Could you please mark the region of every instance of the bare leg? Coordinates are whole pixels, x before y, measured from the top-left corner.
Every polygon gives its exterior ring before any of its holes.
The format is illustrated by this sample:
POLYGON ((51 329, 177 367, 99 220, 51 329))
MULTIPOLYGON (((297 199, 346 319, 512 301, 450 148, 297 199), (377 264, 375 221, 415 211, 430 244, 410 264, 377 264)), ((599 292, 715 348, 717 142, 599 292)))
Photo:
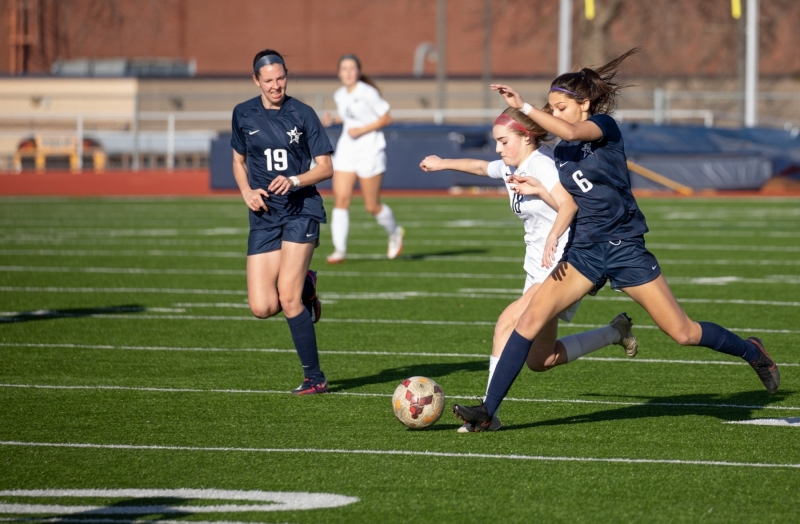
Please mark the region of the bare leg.
POLYGON ((680 344, 686 346, 698 345, 702 335, 702 330, 699 324, 691 320, 681 308, 662 275, 654 280, 640 286, 624 288, 622 290, 643 307, 662 331, 680 344))
POLYGON ((251 311, 258 318, 268 318, 276 314, 281 310, 277 286, 278 276, 281 265, 281 250, 271 252, 248 256, 246 272, 247 276, 248 300, 251 311))

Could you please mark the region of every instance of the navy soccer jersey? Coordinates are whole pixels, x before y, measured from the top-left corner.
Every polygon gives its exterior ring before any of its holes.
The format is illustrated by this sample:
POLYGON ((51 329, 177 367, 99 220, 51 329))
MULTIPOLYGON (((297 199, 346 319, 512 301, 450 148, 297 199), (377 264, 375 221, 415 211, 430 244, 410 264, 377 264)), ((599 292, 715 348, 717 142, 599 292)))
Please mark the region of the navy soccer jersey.
MULTIPOLYGON (((330 154, 333 149, 322 125, 313 109, 288 95, 279 110, 268 110, 264 108, 261 98, 257 97, 237 105, 233 111, 231 147, 245 157, 250 187, 266 189, 277 176, 289 177, 303 174, 309 170, 314 157, 330 154)), ((290 190, 286 195, 277 195, 270 192, 269 197, 264 199, 268 211, 250 211, 250 229, 266 229, 283 225, 294 217, 308 217, 323 223, 327 221, 321 198, 314 185, 290 190)))
POLYGON ((573 197, 578 207, 573 229, 572 243, 592 243, 617 240, 642 235, 648 231, 645 219, 632 193, 623 140, 619 127, 612 117, 602 114, 592 116, 588 119, 601 129, 603 137, 596 141, 562 141, 555 147, 554 156, 561 184, 573 197))

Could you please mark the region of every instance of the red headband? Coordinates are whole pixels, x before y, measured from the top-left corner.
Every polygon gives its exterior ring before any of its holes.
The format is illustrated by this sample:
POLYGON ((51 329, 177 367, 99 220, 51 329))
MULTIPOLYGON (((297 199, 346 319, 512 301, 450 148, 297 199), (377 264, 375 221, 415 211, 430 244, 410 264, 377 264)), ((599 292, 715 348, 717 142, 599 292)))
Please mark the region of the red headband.
POLYGON ((530 131, 521 124, 505 114, 502 114, 496 118, 493 125, 498 125, 507 127, 512 130, 520 132, 524 134, 531 135, 530 131))

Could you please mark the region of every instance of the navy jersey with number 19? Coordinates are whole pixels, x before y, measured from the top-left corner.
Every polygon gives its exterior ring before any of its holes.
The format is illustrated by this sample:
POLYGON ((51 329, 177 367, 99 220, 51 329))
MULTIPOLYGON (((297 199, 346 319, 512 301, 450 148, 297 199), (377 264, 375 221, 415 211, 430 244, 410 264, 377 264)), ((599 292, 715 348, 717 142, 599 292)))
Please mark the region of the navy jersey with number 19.
MULTIPOLYGON (((313 109, 299 101, 287 96, 279 110, 266 110, 259 96, 236 106, 233 112, 231 145, 234 150, 245 156, 250 187, 266 189, 277 176, 289 177, 299 175, 309 171, 313 158, 331 153, 333 149, 322 125, 313 109)), ((250 212, 250 229, 268 229, 285 224, 294 217, 308 217, 322 223, 327 221, 321 198, 314 185, 290 190, 286 195, 269 194, 264 200, 268 211, 250 212)))
POLYGON ((564 188, 573 196, 578 208, 573 230, 573 243, 593 243, 618 240, 642 235, 648 231, 645 219, 632 193, 621 131, 613 118, 606 114, 592 115, 588 120, 596 124, 603 133, 603 137, 595 141, 561 141, 554 150, 554 159, 559 172, 559 178, 564 188))

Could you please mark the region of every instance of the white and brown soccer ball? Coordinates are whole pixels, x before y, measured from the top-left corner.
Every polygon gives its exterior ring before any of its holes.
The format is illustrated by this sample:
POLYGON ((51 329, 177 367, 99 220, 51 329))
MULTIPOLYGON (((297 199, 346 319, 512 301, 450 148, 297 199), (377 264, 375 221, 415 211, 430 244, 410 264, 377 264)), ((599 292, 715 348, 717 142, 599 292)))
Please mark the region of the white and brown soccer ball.
POLYGON ((395 415, 400 422, 411 429, 421 429, 433 425, 442 415, 445 403, 445 398, 441 387, 434 381, 426 377, 416 376, 402 381, 397 387, 393 395, 393 410, 395 415))

